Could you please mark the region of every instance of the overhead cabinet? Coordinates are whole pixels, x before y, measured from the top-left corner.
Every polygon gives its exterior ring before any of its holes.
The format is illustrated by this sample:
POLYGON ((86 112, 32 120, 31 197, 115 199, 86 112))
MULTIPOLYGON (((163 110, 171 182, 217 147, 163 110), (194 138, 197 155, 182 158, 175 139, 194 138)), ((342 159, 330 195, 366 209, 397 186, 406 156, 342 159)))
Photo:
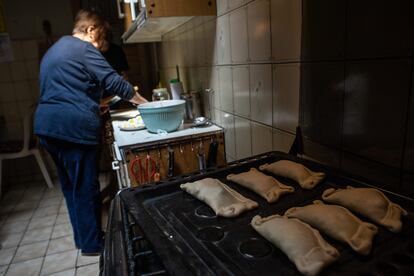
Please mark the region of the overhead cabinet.
POLYGON ((162 35, 174 29, 180 25, 186 22, 195 16, 216 16, 216 0, 161 0, 123 0, 123 15, 121 6, 119 1, 120 13, 120 17, 123 17, 125 21, 125 32, 122 37, 125 43, 154 42, 161 41, 162 35))

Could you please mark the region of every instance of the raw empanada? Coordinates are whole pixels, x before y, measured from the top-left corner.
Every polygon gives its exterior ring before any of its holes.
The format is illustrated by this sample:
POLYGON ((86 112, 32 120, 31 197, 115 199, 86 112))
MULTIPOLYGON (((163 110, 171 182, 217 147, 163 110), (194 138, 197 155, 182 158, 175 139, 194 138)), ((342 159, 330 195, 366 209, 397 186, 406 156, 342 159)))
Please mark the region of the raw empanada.
POLYGON ((392 202, 380 191, 373 188, 354 188, 349 186, 345 189, 338 189, 330 188, 324 191, 322 196, 323 200, 332 203, 341 205, 356 213, 360 214, 385 227, 393 232, 400 232, 402 227, 401 215, 407 215, 407 212, 397 204, 392 202))
POLYGON ((237 174, 231 174, 227 176, 227 179, 245 187, 255 192, 264 198, 270 203, 276 202, 281 195, 294 192, 294 188, 290 186, 285 185, 281 183, 272 177, 262 173, 255 168, 251 168, 248 172, 237 174))
POLYGON ((307 224, 295 218, 288 218, 284 216, 274 215, 264 218, 256 216, 252 219, 251 224, 253 228, 269 241, 284 252, 302 274, 307 275, 317 275, 323 268, 339 258, 339 252, 324 240, 318 231, 307 224))
POLYGON ((290 217, 295 217, 337 240, 347 243, 352 249, 361 254, 366 255, 370 253, 373 238, 377 232, 377 227, 373 224, 364 222, 351 213, 348 209, 337 205, 325 205, 322 201, 316 200, 313 204, 302 207, 294 207, 289 209, 285 212, 285 216, 290 217))
POLYGON ((277 175, 292 179, 299 183, 300 186, 305 189, 310 189, 314 188, 317 184, 323 180, 326 174, 322 172, 314 172, 309 169, 303 165, 289 160, 281 160, 270 164, 265 164, 260 166, 259 169, 270 172, 277 175))
POLYGON ((210 206, 218 216, 229 217, 235 217, 245 211, 258 207, 258 203, 247 198, 246 198, 217 179, 206 178, 201 180, 189 183, 181 184, 180 188, 184 190, 198 199, 204 202, 210 206))

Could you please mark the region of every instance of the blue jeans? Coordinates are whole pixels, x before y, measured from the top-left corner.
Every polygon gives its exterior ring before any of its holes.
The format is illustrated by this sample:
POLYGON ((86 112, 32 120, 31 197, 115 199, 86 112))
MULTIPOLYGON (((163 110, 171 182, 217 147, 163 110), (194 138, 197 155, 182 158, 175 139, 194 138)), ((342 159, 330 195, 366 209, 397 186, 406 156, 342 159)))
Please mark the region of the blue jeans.
POLYGON ((68 142, 62 140, 41 136, 40 143, 50 154, 56 164, 63 194, 65 198, 74 234, 75 245, 82 250, 82 253, 93 253, 101 251, 103 244, 101 226, 101 207, 100 188, 98 179, 97 150, 97 145, 85 145, 68 142))

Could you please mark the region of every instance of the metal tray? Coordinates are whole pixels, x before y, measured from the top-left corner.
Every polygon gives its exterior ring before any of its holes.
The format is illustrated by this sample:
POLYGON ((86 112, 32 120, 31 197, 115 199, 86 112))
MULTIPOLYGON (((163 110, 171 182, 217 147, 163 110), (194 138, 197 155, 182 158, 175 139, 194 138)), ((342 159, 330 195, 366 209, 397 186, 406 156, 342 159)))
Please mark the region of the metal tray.
MULTIPOLYGON (((329 187, 368 186, 364 183, 347 177, 329 168, 310 161, 296 158, 280 152, 272 152, 232 163, 228 167, 215 169, 208 172, 182 176, 157 185, 136 189, 126 189, 121 192, 120 196, 132 220, 137 224, 160 258, 169 274, 176 275, 300 275, 291 261, 277 248, 260 236, 250 225, 252 217, 258 214, 265 216, 273 214, 282 214, 290 207, 310 204, 313 200, 320 199, 323 191, 329 187), (254 193, 225 179, 229 173, 239 173, 268 162, 273 162, 281 159, 287 159, 302 163, 311 169, 317 171, 324 171, 327 175, 326 179, 312 190, 304 190, 293 181, 275 175, 281 182, 295 187, 295 193, 283 196, 278 202, 270 204, 254 193), (244 213, 236 218, 218 218, 207 205, 180 190, 179 184, 194 181, 206 177, 217 178, 245 196, 259 202, 260 208, 244 213)), ((337 248, 341 255, 340 259, 325 269, 321 275, 414 275, 414 222, 413 218, 414 202, 407 198, 392 193, 384 192, 391 200, 403 206, 410 214, 403 219, 403 231, 397 235, 379 226, 379 231, 374 240, 373 248, 370 256, 361 256, 345 245, 322 235, 330 244, 337 248)))

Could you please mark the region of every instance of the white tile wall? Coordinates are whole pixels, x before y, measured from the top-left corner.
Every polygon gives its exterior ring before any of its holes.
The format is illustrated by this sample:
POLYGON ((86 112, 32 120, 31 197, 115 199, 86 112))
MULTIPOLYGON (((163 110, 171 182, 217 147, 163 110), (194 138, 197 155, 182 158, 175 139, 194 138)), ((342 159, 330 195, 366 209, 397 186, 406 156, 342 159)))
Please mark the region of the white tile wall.
POLYGON ((275 129, 273 129, 273 150, 278 151, 287 152, 285 153, 289 152, 290 148, 293 143, 295 136, 289 133, 285 132, 275 129))
POLYGON ((21 61, 15 61, 10 64, 11 73, 12 79, 13 81, 17 81, 26 80, 28 77, 27 68, 26 70, 25 62, 21 61))
POLYGON ((182 78, 185 88, 202 91, 206 88, 212 88, 215 93, 203 94, 204 102, 212 121, 224 127, 228 161, 246 157, 250 155, 275 150, 288 151, 293 140, 298 118, 300 64, 291 61, 300 61, 300 50, 301 0, 217 0, 218 17, 195 18, 167 35, 161 45, 160 52, 168 52, 169 58, 162 58, 160 66, 164 76, 175 76, 174 66, 178 63, 182 72, 182 78))
POLYGON ((217 15, 220 15, 224 13, 228 10, 229 5, 229 1, 234 1, 232 0, 216 0, 217 8, 217 15))
POLYGON ((217 50, 216 36, 217 30, 216 32, 217 24, 217 20, 215 19, 207 22, 206 21, 205 28, 205 49, 206 59, 207 65, 214 65, 218 63, 217 50))
POLYGON ((229 66, 219 67, 219 84, 220 96, 221 106, 222 110, 228 112, 233 113, 234 111, 233 95, 232 80, 232 68, 229 66))
POLYGON ((235 116, 235 140, 236 148, 235 157, 238 159, 246 158, 252 155, 252 151, 251 132, 250 120, 245 119, 237 116, 235 116))
MULTIPOLYGON (((0 63, 0 82, 8 82, 12 80, 11 78, 11 74, 10 70, 9 65, 8 63, 0 63)), ((0 91, 2 91, 1 89, 0 91)))
POLYGON ((216 38, 217 46, 218 64, 230 64, 231 60, 230 51, 231 47, 230 44, 230 34, 229 19, 229 15, 227 14, 222 16, 217 19, 217 28, 216 30, 217 34, 216 38))
POLYGON ((225 140, 226 152, 228 156, 234 157, 236 156, 235 139, 235 128, 234 115, 225 112, 221 112, 221 123, 225 130, 225 140))
POLYGON ((269 11, 270 7, 270 3, 269 0, 257 0, 248 5, 247 16, 248 23, 249 55, 251 61, 269 61, 271 58, 271 43, 270 20, 270 15, 269 11))
POLYGON ((219 82, 219 68, 215 67, 212 67, 210 75, 210 88, 212 88, 214 93, 213 93, 212 97, 213 95, 212 101, 214 108, 219 109, 221 108, 221 102, 219 82))
POLYGON ((299 122, 299 100, 300 78, 300 64, 293 63, 291 64, 280 64, 274 65, 273 70, 273 126, 280 129, 294 133, 299 122))
MULTIPOLYGON (((195 65, 198 66, 202 66, 206 64, 205 38, 204 29, 204 25, 199 25, 199 26, 195 28, 194 34, 195 44, 194 42, 195 50, 195 65)), ((190 45, 191 44, 193 42, 189 41, 190 45)))
POLYGON ((252 123, 252 153, 253 155, 260 154, 266 152, 272 151, 272 128, 260 124, 254 123, 252 123))
POLYGON ((250 97, 249 74, 249 65, 242 65, 233 67, 233 82, 234 104, 234 108, 235 114, 240 115, 246 117, 250 117, 250 97))
POLYGON ((239 7, 247 2, 247 0, 229 0, 229 9, 232 10, 239 7))
POLYGON ((230 13, 230 25, 231 47, 231 59, 232 63, 244 63, 248 62, 248 46, 247 23, 247 8, 237 9, 235 12, 230 13))
POLYGON ((272 42, 272 50, 273 58, 278 61, 300 61, 301 43, 301 28, 302 8, 301 6, 302 0, 271 0, 271 20, 272 42))
POLYGON ((13 83, 15 95, 17 101, 24 101, 28 100, 32 98, 31 95, 30 82, 26 80, 22 81, 13 83))
POLYGON ((12 82, 7 82, 3 83, 0 83, 0 103, 3 102, 8 102, 13 101, 15 100, 15 96, 14 87, 12 82))
POLYGON ((270 64, 266 64, 262 65, 250 65, 250 94, 251 112, 251 116, 252 120, 268 125, 272 125, 272 68, 270 64))

